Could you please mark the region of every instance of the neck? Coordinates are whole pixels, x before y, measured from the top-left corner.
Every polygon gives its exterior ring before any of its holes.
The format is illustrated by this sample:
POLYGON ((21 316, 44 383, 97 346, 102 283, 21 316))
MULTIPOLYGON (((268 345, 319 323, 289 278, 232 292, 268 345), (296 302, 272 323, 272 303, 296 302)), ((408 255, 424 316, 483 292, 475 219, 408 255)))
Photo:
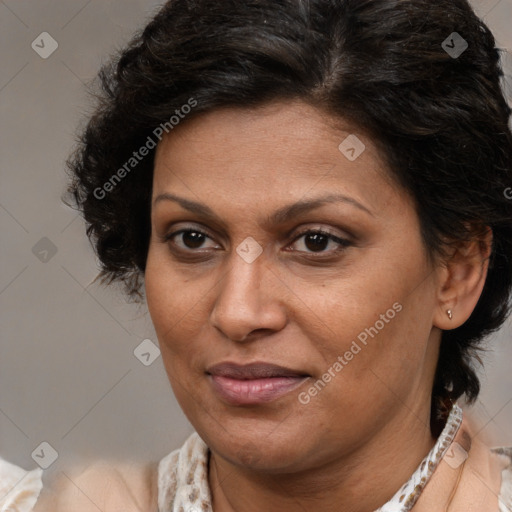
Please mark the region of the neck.
POLYGON ((378 435, 358 450, 325 465, 303 471, 278 474, 267 474, 234 465, 212 452, 210 457, 208 478, 215 512, 284 512, 302 510, 321 510, 325 512, 366 512, 375 510, 387 502, 408 479, 436 442, 430 431, 429 410, 412 411, 402 407, 403 415, 379 431, 378 435))

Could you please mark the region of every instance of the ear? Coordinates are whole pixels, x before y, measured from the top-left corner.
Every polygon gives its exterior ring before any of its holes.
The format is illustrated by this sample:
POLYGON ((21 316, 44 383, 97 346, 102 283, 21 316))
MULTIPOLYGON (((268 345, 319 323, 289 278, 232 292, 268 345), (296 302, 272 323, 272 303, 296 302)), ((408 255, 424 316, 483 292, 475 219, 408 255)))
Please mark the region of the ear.
POLYGON ((461 242, 453 247, 448 258, 439 270, 438 289, 437 297, 438 305, 434 313, 434 325, 443 330, 449 330, 459 327, 470 317, 481 295, 488 272, 489 260, 492 250, 493 235, 490 227, 486 227, 484 234, 466 242, 461 242), (448 309, 452 311, 452 319, 449 318, 448 309))

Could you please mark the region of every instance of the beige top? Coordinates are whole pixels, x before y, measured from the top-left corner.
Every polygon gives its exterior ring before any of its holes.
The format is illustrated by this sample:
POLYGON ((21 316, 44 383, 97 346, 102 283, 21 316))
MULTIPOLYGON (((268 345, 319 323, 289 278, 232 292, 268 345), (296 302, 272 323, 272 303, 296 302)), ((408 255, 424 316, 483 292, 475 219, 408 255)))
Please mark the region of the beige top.
POLYGON ((35 469, 30 471, 26 471, 0 457, 0 512, 31 512, 43 487, 42 480, 42 469, 35 469))

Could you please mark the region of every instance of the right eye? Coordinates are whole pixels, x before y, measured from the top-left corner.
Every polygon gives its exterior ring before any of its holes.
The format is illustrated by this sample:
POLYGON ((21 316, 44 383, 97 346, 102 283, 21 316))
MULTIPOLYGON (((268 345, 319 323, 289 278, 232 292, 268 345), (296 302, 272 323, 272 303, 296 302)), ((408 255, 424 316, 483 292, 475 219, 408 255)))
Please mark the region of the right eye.
POLYGON ((206 234, 202 231, 195 228, 191 228, 187 229, 182 229, 171 233, 165 236, 164 239, 165 241, 172 242, 173 245, 177 246, 179 250, 187 252, 197 252, 193 249, 199 249, 203 245, 206 238, 212 239, 206 234), (174 240, 175 236, 179 240, 181 240, 182 245, 177 244, 174 240))

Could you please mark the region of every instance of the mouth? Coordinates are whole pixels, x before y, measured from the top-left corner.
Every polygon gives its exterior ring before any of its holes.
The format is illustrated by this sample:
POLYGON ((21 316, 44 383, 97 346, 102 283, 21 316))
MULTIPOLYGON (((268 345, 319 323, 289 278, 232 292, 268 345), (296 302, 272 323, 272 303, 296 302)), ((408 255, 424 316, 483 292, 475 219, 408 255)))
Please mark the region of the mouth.
POLYGON ((253 363, 245 365, 239 365, 235 363, 225 362, 208 368, 206 373, 214 391, 224 401, 231 405, 249 405, 273 401, 292 391, 312 376, 302 371, 298 371, 269 363, 253 363))

